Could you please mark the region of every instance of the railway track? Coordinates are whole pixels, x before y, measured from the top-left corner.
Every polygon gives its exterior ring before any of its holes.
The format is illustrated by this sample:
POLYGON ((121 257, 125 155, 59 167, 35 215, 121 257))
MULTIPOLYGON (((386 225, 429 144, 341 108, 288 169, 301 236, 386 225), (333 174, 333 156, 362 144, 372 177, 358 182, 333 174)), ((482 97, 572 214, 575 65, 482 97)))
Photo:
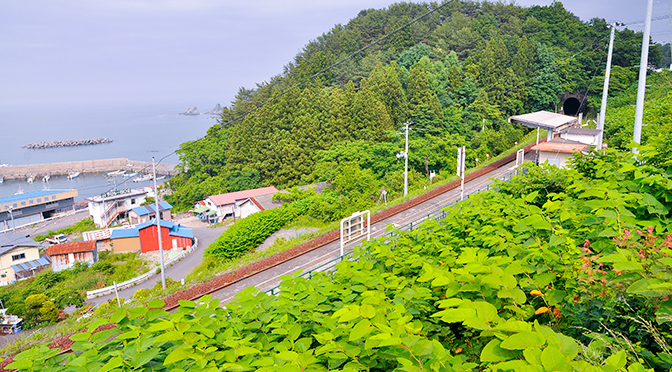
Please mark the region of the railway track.
MULTIPOLYGON (((199 284, 191 288, 166 297, 164 309, 171 312, 179 307, 179 300, 188 300, 195 301, 208 294, 219 297, 222 303, 229 302, 238 291, 236 286, 244 288, 254 278, 270 274, 270 278, 254 284, 258 289, 267 288, 266 292, 275 293, 280 276, 290 274, 304 268, 303 275, 311 276, 313 272, 328 270, 337 263, 347 258, 351 251, 340 257, 338 248, 314 258, 309 256, 338 242, 340 237, 338 231, 332 231, 304 244, 273 256, 240 268, 233 273, 225 274, 208 282, 199 284), (293 264, 304 257, 304 262, 293 264)), ((417 219, 441 218, 436 215, 440 209, 457 201, 459 193, 460 181, 454 181, 408 201, 385 210, 371 217, 372 239, 378 238, 386 234, 384 225, 392 223, 403 228, 408 225, 412 230, 417 219)), ((465 183, 465 194, 481 191, 490 184, 489 177, 498 178, 510 171, 512 161, 516 161, 514 153, 489 165, 481 168, 466 176, 465 183)), ((57 356, 72 352, 70 345, 75 342, 69 341, 70 334, 54 342, 50 347, 63 347, 57 356)), ((117 325, 110 324, 99 327, 98 331, 111 328, 117 325)), ((11 358, 0 364, 3 366, 9 363, 11 358)), ((526 154, 532 145, 528 145, 525 149, 526 154)), ((353 243, 350 248, 358 243, 353 243)))

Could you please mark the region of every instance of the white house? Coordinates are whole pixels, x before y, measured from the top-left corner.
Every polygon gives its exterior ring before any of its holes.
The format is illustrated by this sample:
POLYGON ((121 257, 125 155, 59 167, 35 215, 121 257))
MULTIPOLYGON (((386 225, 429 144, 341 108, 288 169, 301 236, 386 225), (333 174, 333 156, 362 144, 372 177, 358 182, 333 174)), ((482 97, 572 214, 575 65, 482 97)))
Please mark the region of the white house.
POLYGON ((147 194, 147 190, 126 189, 109 192, 98 196, 87 198, 88 202, 88 210, 96 226, 101 227, 106 227, 113 224, 119 218, 123 219, 127 217, 127 212, 132 209, 138 207, 145 201, 147 194))
POLYGON ((598 137, 602 130, 597 129, 583 128, 577 128, 573 127, 571 128, 567 128, 559 132, 559 136, 563 139, 577 142, 587 144, 592 146, 596 146, 598 137))
POLYGON ((260 188, 210 196, 205 199, 203 205, 208 209, 209 213, 214 213, 220 221, 230 217, 240 218, 244 218, 252 214, 265 209, 254 197, 266 196, 279 192, 274 186, 260 188))
POLYGON ((556 137, 549 141, 540 143, 532 147, 531 150, 538 151, 539 156, 538 159, 538 163, 541 164, 547 162, 560 168, 564 168, 569 160, 574 157, 573 153, 584 151, 590 148, 590 145, 575 141, 571 141, 556 137))

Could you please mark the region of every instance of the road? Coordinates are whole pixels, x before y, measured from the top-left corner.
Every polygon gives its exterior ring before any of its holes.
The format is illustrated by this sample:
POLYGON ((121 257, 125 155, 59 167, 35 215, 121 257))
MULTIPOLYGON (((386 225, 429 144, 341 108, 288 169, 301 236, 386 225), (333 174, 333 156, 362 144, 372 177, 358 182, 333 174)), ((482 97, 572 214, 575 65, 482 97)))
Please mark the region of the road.
MULTIPOLYGON (((242 279, 212 294, 213 298, 218 298, 224 304, 232 300, 235 294, 248 287, 253 286, 261 291, 266 291, 280 284, 280 277, 284 275, 290 275, 300 269, 306 271, 316 267, 339 256, 340 252, 340 241, 335 241, 291 260, 287 262, 247 278, 242 279)), ((460 198, 460 188, 458 187, 425 202, 379 222, 371 225, 371 239, 383 236, 388 225, 393 224, 400 226, 424 216, 460 198)), ((469 182, 465 183, 465 195, 474 192, 493 182, 489 178, 499 178, 513 169, 515 161, 469 182)), ((351 249, 360 243, 355 242, 346 247, 346 251, 351 249)))

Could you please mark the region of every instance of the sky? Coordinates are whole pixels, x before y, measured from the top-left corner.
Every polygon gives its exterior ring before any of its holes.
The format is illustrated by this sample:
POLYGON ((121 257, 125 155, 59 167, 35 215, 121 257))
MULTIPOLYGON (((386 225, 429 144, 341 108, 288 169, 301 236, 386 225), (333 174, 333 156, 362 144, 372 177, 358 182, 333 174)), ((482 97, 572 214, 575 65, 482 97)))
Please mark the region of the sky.
MULTIPOLYGON (((0 0, 0 105, 24 105, 112 103, 173 103, 182 108, 197 106, 206 110, 219 103, 228 107, 241 87, 251 88, 281 73, 283 69, 309 41, 327 32, 336 24, 345 24, 363 9, 387 7, 395 2, 391 0, 156 0, 0 0)), ((564 0, 563 5, 583 20, 599 17, 611 21, 625 22, 643 20, 646 13, 646 0, 564 0)), ((672 34, 670 19, 653 22, 652 36, 656 42, 669 42, 672 34)), ((671 13, 672 0, 655 0, 653 18, 665 16, 671 13)), ((516 0, 515 4, 522 6, 549 5, 552 0, 516 0)), ((643 23, 630 26, 635 30, 643 30, 643 23)))

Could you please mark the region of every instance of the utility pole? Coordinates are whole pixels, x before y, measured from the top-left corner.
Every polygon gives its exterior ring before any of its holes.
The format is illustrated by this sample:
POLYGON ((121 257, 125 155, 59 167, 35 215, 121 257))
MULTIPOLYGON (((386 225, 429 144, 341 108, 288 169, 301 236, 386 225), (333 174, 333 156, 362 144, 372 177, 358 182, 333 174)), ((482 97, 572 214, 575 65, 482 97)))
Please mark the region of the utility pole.
POLYGON ((463 147, 458 147, 457 156, 457 174, 461 179, 461 183, 460 200, 463 201, 464 199, 464 191, 465 171, 466 149, 464 145, 463 147))
POLYGON ((164 257, 162 243, 161 229, 160 220, 159 201, 158 203, 159 195, 156 180, 155 162, 154 157, 152 157, 153 173, 153 178, 155 193, 156 222, 157 224, 158 240, 160 260, 161 277, 162 283, 162 287, 165 291, 166 287, 165 272, 164 257))
MULTIPOLYGON (((410 126, 414 122, 407 122, 403 125, 405 125, 405 151, 400 152, 396 154, 397 158, 405 158, 404 183, 404 197, 406 197, 408 193, 408 159, 409 143, 408 139, 410 126)), ((401 134, 400 132, 396 134, 401 134)))
MULTIPOLYGON (((635 121, 633 131, 633 142, 640 144, 643 118, 644 102, 646 83, 646 76, 648 68, 648 55, 650 39, 650 33, 652 12, 653 0, 648 0, 647 5, 647 10, 643 35, 642 49, 640 63, 639 77, 636 104, 635 121)), ((633 148, 633 152, 637 153, 638 151, 633 148)))
POLYGON ((615 35, 615 31, 616 23, 612 23, 610 26, 610 39, 609 43, 607 60, 606 65, 605 78, 603 88, 601 105, 600 112, 598 119, 598 128, 600 131, 598 135, 597 142, 597 149, 600 149, 602 146, 604 126, 605 119, 609 84, 611 65, 613 49, 613 44, 615 35))
POLYGON ((15 223, 13 217, 13 207, 10 206, 8 210, 8 211, 10 214, 11 219, 12 223, 12 230, 14 234, 15 232, 15 223))

